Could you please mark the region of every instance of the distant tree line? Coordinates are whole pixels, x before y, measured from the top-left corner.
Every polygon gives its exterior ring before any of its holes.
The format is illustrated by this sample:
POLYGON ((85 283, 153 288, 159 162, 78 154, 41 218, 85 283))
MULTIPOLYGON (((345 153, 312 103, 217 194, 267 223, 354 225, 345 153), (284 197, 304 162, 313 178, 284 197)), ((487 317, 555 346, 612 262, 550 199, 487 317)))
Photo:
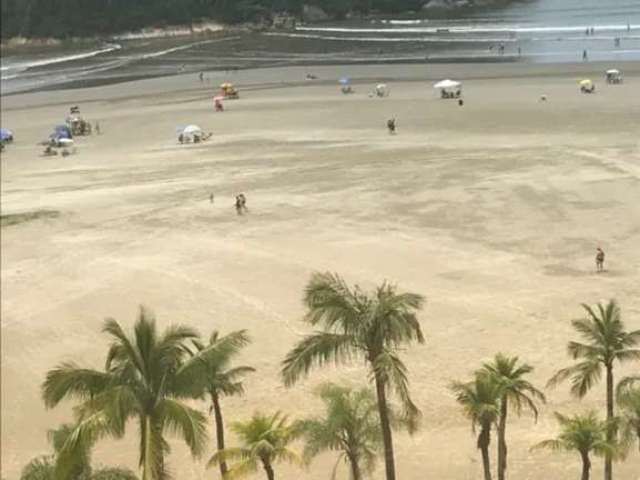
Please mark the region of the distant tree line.
POLYGON ((204 19, 211 19, 231 24, 269 19, 274 13, 287 12, 300 17, 305 4, 321 7, 330 18, 341 19, 349 13, 366 14, 374 11, 384 13, 398 13, 419 10, 426 0, 0 0, 2 25, 2 38, 23 37, 43 37, 64 38, 85 36, 90 37, 140 29, 144 27, 161 27, 171 25, 184 25, 204 19))

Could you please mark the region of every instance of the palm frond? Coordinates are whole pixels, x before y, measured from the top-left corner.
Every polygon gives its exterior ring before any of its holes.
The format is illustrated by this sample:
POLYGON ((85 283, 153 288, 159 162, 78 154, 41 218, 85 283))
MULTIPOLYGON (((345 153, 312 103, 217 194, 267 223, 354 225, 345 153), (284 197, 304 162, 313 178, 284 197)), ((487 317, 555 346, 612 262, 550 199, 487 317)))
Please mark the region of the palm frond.
POLYGON ((167 430, 180 436, 188 446, 193 456, 197 458, 202 454, 206 443, 206 418, 202 413, 187 406, 174 399, 164 398, 158 408, 166 430, 167 430))
POLYGON ((282 375, 285 385, 290 386, 302 377, 307 375, 312 367, 316 366, 320 367, 328 363, 333 362, 337 364, 348 360, 354 352, 353 338, 348 335, 323 332, 317 332, 306 337, 297 344, 287 355, 283 362, 282 375))
POLYGON ((80 400, 85 400, 97 394, 105 389, 112 379, 111 375, 96 370, 81 368, 72 362, 66 362, 59 365, 47 373, 46 378, 42 386, 42 395, 46 408, 54 408, 59 402, 65 398, 80 400))

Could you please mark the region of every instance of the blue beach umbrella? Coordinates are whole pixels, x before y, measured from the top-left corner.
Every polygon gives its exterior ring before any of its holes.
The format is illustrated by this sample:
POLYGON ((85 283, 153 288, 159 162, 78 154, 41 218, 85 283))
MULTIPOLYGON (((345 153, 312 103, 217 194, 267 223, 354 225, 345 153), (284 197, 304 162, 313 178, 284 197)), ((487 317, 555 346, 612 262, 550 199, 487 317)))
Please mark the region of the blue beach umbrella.
POLYGON ((5 142, 9 142, 13 141, 13 132, 5 128, 0 128, 0 141, 5 142))
POLYGON ((66 138, 67 139, 72 139, 72 134, 70 128, 66 125, 59 125, 54 128, 54 132, 51 136, 51 138, 60 139, 66 138))

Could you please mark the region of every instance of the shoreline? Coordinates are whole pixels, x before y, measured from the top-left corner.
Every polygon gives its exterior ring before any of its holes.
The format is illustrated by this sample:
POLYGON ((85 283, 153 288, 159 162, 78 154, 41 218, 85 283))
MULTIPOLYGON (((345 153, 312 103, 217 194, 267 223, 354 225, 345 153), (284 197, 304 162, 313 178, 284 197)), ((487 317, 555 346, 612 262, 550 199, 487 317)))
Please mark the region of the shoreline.
MULTIPOLYGON (((596 83, 600 83, 605 71, 613 66, 614 62, 528 63, 521 62, 449 63, 345 63, 320 65, 271 66, 241 69, 227 72, 217 71, 205 71, 211 82, 204 85, 199 83, 195 72, 143 77, 116 82, 101 83, 97 85, 83 85, 72 88, 53 88, 3 94, 3 110, 12 111, 23 101, 25 109, 43 105, 61 105, 70 102, 84 102, 99 101, 108 93, 112 99, 121 99, 152 96, 159 94, 201 92, 203 87, 216 92, 218 83, 231 80, 242 90, 263 90, 309 86, 320 86, 337 85, 338 80, 347 73, 355 84, 386 82, 424 82, 429 84, 444 78, 453 78, 464 81, 561 77, 578 80, 589 75, 596 83), (131 96, 129 88, 137 89, 142 87, 150 93, 131 96), (305 75, 311 71, 319 78, 312 81, 305 80, 305 75), (46 101, 53 91, 60 100, 55 102, 46 101)), ((640 75, 640 62, 635 61, 615 62, 625 75, 640 75)))

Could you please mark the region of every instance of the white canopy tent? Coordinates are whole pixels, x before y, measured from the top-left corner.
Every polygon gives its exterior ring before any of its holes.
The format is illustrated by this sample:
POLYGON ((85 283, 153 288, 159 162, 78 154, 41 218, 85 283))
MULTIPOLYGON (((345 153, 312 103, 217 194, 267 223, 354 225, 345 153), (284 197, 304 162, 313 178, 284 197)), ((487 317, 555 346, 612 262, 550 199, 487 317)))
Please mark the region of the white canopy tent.
POLYGON ((441 81, 434 84, 434 88, 442 90, 443 89, 450 89, 459 88, 462 86, 461 82, 456 81, 448 79, 446 79, 441 81))

